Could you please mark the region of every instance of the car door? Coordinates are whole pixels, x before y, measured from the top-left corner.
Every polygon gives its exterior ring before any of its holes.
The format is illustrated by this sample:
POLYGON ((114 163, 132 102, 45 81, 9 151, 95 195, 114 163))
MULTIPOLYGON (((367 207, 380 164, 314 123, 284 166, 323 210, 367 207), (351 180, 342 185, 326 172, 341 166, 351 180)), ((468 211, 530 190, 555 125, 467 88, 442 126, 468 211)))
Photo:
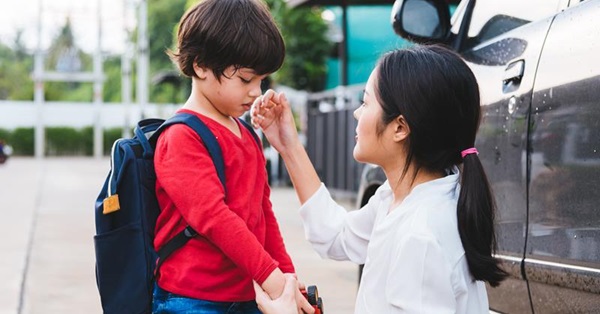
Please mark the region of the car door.
POLYGON ((600 1, 588 0, 557 15, 548 33, 540 59, 533 91, 531 118, 531 179, 529 191, 529 227, 526 251, 525 268, 530 288, 533 307, 536 313, 600 313, 600 194, 598 190, 600 186, 600 1))
MULTIPOLYGON (((490 180, 498 208, 496 219, 497 227, 498 256, 504 263, 511 276, 497 288, 487 287, 491 309, 499 312, 514 313, 532 312, 527 283, 522 272, 522 265, 527 234, 528 130, 528 124, 533 86, 537 65, 545 37, 552 22, 552 18, 563 2, 542 0, 524 2, 520 0, 478 0, 473 7, 467 35, 458 49, 477 77, 480 89, 482 108, 482 119, 476 143, 481 160, 490 180)), ((452 29, 456 33, 460 30, 461 17, 456 17, 452 29)), ((460 14, 470 10, 464 9, 469 5, 464 3, 456 10, 460 14)))

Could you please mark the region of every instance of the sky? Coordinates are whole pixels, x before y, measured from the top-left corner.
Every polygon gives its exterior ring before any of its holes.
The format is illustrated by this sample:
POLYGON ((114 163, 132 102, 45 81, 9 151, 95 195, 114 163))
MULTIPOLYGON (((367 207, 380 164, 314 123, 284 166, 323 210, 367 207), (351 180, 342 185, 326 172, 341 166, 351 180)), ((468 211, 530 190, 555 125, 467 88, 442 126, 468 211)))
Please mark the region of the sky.
POLYGON ((97 6, 100 2, 101 10, 102 32, 101 50, 111 53, 119 53, 123 51, 125 35, 125 21, 131 30, 135 27, 134 2, 139 0, 0 0, 0 41, 11 46, 14 41, 16 30, 23 29, 23 36, 26 47, 33 50, 37 46, 38 30, 38 20, 42 22, 42 47, 47 49, 52 39, 56 37, 68 17, 70 18, 77 46, 90 53, 96 49, 98 38, 97 24, 98 24, 97 6), (128 12, 126 18, 124 12, 128 12), (128 9, 124 9, 127 4, 128 9))

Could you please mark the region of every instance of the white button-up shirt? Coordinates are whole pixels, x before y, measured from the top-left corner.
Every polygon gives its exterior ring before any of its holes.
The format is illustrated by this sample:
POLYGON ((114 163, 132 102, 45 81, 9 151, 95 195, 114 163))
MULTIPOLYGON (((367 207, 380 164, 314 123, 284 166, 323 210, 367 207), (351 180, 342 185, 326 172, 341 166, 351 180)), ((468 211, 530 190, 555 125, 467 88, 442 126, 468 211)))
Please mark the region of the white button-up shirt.
POLYGON ((457 202, 459 193, 458 174, 457 173, 416 186, 398 207, 390 211, 393 196, 388 181, 384 183, 366 205, 360 210, 348 212, 333 200, 324 185, 299 209, 303 220, 306 237, 321 256, 337 260, 348 260, 365 265, 357 297, 355 313, 383 314, 388 313, 488 313, 488 302, 485 283, 474 280, 470 274, 457 227, 457 202))

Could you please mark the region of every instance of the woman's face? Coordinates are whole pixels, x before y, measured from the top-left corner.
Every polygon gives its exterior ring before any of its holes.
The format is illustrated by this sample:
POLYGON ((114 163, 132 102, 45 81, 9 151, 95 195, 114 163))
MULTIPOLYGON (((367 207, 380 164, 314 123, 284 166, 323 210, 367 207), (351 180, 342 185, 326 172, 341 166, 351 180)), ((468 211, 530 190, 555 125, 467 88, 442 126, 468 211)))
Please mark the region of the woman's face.
POLYGON ((363 101, 360 107, 354 111, 354 116, 358 121, 355 138, 356 142, 353 152, 353 156, 357 161, 378 164, 378 160, 382 157, 382 153, 383 146, 380 140, 380 135, 377 131, 377 127, 381 122, 383 111, 381 106, 375 96, 376 74, 377 68, 371 74, 366 84, 363 101))

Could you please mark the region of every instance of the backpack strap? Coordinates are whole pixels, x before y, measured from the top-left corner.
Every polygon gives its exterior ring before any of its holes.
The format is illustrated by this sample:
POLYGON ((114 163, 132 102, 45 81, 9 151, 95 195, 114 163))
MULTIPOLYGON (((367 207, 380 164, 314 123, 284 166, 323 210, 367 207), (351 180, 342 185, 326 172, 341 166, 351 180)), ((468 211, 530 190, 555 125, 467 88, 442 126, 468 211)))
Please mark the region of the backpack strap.
POLYGON ((161 133, 169 126, 176 124, 184 124, 191 128, 199 135, 208 151, 216 168, 217 174, 225 190, 225 170, 223 157, 221 149, 214 135, 204 123, 199 118, 192 114, 184 113, 179 113, 164 122, 154 133, 148 142, 154 149, 161 133))
POLYGON ((199 234, 189 225, 177 234, 163 245, 157 252, 158 257, 156 267, 154 271, 155 277, 158 277, 160 268, 162 264, 172 253, 180 248, 186 244, 190 240, 199 234))
POLYGON ((150 118, 139 121, 137 125, 134 130, 134 135, 138 138, 141 145, 143 149, 143 158, 152 158, 154 154, 154 149, 157 141, 151 142, 154 133, 161 133, 157 131, 164 122, 164 120, 160 119, 150 118))

